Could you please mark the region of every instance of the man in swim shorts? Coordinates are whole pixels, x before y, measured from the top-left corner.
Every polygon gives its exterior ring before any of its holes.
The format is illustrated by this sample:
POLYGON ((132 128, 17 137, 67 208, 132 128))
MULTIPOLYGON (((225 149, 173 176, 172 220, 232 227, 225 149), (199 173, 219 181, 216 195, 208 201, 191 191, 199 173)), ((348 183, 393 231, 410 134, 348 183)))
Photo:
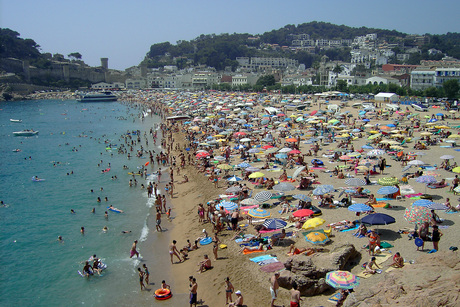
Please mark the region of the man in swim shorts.
POLYGON ((192 305, 196 305, 194 306, 196 307, 197 303, 197 286, 198 286, 196 282, 196 278, 192 278, 191 280, 190 289, 190 307, 192 307, 192 305))
POLYGON ((291 298, 290 303, 290 307, 299 307, 300 305, 301 298, 300 297, 300 292, 298 289, 297 283, 295 281, 292 283, 292 287, 294 287, 290 290, 291 298))
POLYGON ((156 217, 156 228, 158 232, 162 232, 162 229, 160 225, 161 223, 161 214, 160 210, 157 210, 156 217))
POLYGON ((278 290, 279 288, 278 279, 280 275, 279 272, 276 272, 270 279, 270 284, 271 302, 271 307, 274 307, 274 303, 277 298, 278 290))

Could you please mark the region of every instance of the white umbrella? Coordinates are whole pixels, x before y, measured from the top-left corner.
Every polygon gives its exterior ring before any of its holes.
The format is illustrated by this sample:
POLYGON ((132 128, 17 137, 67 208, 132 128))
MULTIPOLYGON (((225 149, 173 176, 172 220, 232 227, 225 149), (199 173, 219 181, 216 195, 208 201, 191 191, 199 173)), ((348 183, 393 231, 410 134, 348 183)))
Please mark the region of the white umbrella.
POLYGON ((292 179, 295 179, 306 167, 304 166, 300 166, 302 167, 297 167, 292 176, 292 179))
POLYGON ((420 160, 413 160, 409 162, 408 161, 408 165, 412 165, 416 166, 418 165, 422 165, 426 164, 426 163, 420 160))
POLYGON ((451 155, 444 155, 439 158, 441 159, 445 159, 446 160, 450 159, 454 159, 455 157, 451 155))

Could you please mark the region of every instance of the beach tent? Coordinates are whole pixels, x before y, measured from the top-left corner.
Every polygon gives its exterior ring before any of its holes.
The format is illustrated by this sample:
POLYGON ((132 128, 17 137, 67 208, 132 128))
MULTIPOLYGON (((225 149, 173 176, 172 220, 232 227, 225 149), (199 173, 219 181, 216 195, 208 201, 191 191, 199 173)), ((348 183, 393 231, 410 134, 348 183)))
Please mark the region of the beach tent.
POLYGON ((399 96, 397 94, 393 93, 392 93, 381 92, 376 95, 375 96, 375 101, 382 102, 396 102, 399 100, 399 96))

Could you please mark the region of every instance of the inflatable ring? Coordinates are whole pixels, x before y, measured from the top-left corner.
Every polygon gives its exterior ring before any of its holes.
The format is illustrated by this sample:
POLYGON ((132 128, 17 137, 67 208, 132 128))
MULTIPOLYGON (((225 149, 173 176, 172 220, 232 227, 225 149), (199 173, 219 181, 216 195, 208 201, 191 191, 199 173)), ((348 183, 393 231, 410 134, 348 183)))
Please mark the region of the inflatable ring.
POLYGON ((172 297, 172 292, 168 289, 157 289, 155 292, 154 297, 158 300, 166 300, 172 297))

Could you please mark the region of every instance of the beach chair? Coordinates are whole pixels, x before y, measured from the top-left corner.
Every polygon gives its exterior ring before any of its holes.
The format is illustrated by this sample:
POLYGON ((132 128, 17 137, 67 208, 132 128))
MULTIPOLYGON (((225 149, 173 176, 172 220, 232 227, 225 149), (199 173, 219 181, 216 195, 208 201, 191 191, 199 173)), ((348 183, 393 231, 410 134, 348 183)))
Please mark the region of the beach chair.
POLYGON ((324 230, 324 234, 326 234, 326 236, 330 238, 332 235, 332 226, 329 226, 329 228, 324 230))

